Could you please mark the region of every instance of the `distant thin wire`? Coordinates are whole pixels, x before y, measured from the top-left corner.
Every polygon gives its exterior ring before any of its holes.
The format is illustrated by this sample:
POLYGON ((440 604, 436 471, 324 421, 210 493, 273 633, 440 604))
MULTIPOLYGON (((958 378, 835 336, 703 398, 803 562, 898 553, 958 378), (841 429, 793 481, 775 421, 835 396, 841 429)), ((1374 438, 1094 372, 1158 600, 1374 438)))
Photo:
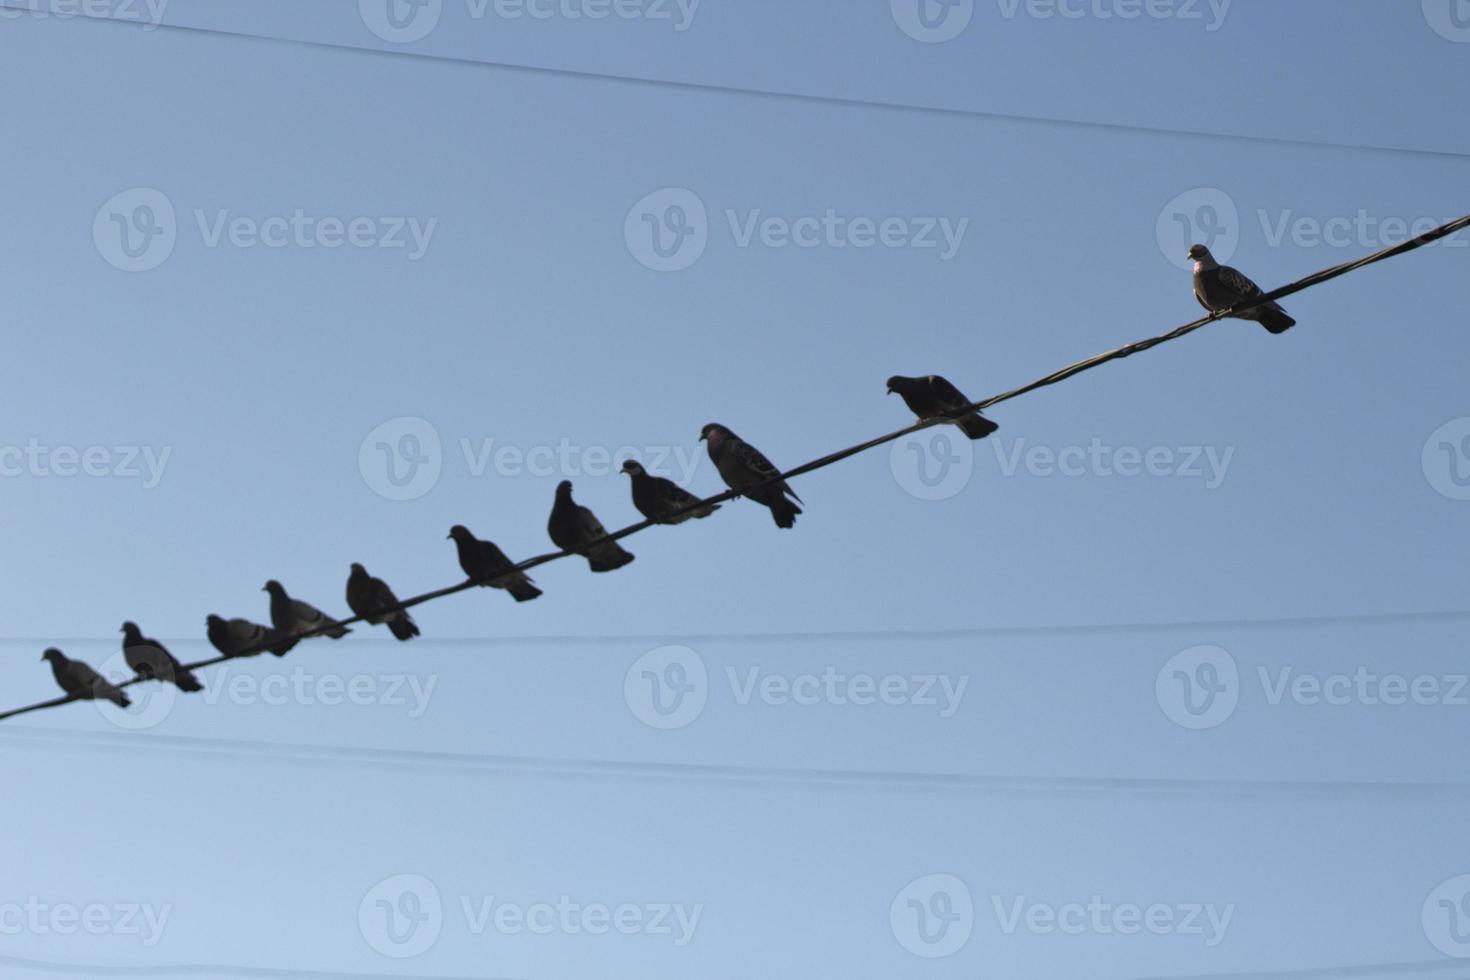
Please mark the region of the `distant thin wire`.
POLYGON ((393 973, 333 972, 304 969, 204 963, 189 964, 110 965, 90 964, 83 965, 5 955, 0 955, 0 964, 38 972, 88 976, 140 976, 144 977, 171 976, 197 977, 204 973, 240 977, 283 977, 307 980, 494 980, 488 977, 393 973))
POLYGON ((1355 966, 1307 968, 1238 972, 1218 974, 1185 974, 1139 978, 1137 980, 1340 980, 1344 978, 1375 977, 1388 977, 1396 980, 1406 975, 1430 975, 1452 977, 1462 980, 1466 976, 1464 963, 1451 960, 1420 961, 1392 964, 1367 964, 1355 966))
POLYGON ((567 757, 521 756, 395 748, 373 748, 134 732, 122 740, 98 733, 37 728, 16 728, 0 732, 0 746, 43 750, 191 755, 341 769, 350 767, 379 772, 437 773, 586 781, 601 780, 719 784, 833 792, 937 794, 966 794, 1001 798, 1096 799, 1319 803, 1367 802, 1397 805, 1460 804, 1470 801, 1470 782, 1387 780, 1257 780, 1212 778, 1029 776, 972 773, 822 768, 784 768, 736 764, 644 761, 567 757))
MULTIPOLYGON (((1102 634, 1175 632, 1187 630, 1265 630, 1426 623, 1464 623, 1470 620, 1470 610, 1420 610, 1408 611, 1266 617, 1038 625, 1002 625, 919 629, 889 628, 868 630, 782 631, 760 632, 557 634, 479 636, 422 636, 414 639, 415 648, 430 646, 562 646, 664 643, 737 643, 744 644, 884 641, 931 642, 983 637, 1033 637, 1102 634)), ((3 643, 49 643, 53 645, 96 642, 96 637, 63 638, 5 637, 3 643)), ((383 636, 359 638, 358 643, 378 643, 390 649, 400 649, 400 641, 383 636)), ((170 642, 204 642, 195 637, 164 637, 170 642)))
MULTIPOLYGON (((910 434, 1064 381, 1084 372, 1180 338, 1221 319, 1238 316, 1266 304, 1438 241, 1470 226, 1470 214, 1403 242, 1365 257, 1323 270, 1223 311, 1217 311, 1157 336, 1137 341, 1075 363, 1025 385, 973 403, 944 418, 928 419, 815 459, 748 488, 745 493, 785 481, 828 466, 910 434)), ((588 544, 588 548, 601 543, 620 540, 681 515, 741 496, 734 491, 727 491, 682 507, 659 521, 647 519, 628 526, 588 544)), ((404 610, 488 583, 472 579, 405 600, 397 606, 380 610, 375 615, 404 610)), ((489 580, 496 581, 516 572, 526 571, 577 554, 563 549, 526 559, 489 580)), ((79 700, 75 695, 69 695, 0 713, 0 721, 79 700)), ((183 665, 185 669, 194 670, 266 651, 271 643, 263 643, 231 657, 222 656, 183 665)), ((364 617, 354 616, 295 636, 307 639, 335 629, 337 625, 349 625, 364 621, 364 617)), ((123 689, 142 682, 144 678, 136 678, 115 685, 123 689)))
MULTIPOLYGON (((799 92, 696 81, 626 75, 598 71, 496 61, 424 51, 383 48, 340 41, 281 36, 240 29, 149 22, 148 29, 182 33, 207 34, 311 49, 339 51, 386 58, 426 61, 533 75, 553 76, 646 87, 662 87, 704 93, 772 99, 835 106, 975 119, 992 122, 1083 129, 1120 133, 1376 153, 1462 160, 1470 158, 1470 153, 1417 147, 1366 144, 1241 133, 1219 133, 1140 124, 1041 116, 865 98, 799 92)), ((138 29, 140 21, 82 12, 87 20, 138 29)), ((0 7, 20 10, 29 9, 0 0, 0 7)))

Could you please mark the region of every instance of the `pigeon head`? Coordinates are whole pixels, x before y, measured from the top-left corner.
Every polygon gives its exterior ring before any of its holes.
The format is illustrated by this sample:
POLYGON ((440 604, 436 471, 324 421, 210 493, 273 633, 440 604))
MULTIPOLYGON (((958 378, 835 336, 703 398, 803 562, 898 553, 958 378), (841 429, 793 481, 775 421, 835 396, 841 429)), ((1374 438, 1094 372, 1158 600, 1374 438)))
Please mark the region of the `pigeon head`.
POLYGON ((622 464, 621 471, 632 476, 644 475, 646 471, 642 465, 635 460, 629 459, 622 464))
POLYGON ((277 580, 271 579, 264 585, 262 590, 271 593, 272 596, 283 596, 286 594, 282 585, 277 580))
POLYGON ((357 576, 366 575, 367 573, 365 567, 360 563, 353 562, 350 567, 350 571, 352 575, 357 576))
POLYGON ((53 648, 48 648, 43 653, 41 660, 55 663, 65 661, 65 657, 59 649, 53 648))
POLYGON ((556 492, 558 499, 570 499, 572 491, 572 483, 568 480, 563 480, 558 484, 556 492))
POLYGON ((886 385, 888 394, 904 391, 913 385, 915 379, 903 376, 892 376, 887 380, 886 385))
POLYGON ((124 633, 130 641, 141 637, 141 632, 138 626, 131 621, 123 622, 120 632, 124 633))
POLYGON ((458 542, 468 541, 473 537, 470 531, 464 525, 455 525, 451 528, 447 537, 458 542))
POLYGON ((222 617, 214 614, 209 614, 206 619, 207 626, 211 629, 223 628, 226 624, 222 617))
POLYGON ((1214 268, 1217 264, 1208 248, 1200 244, 1193 244, 1189 250, 1188 255, 1189 259, 1199 264, 1206 269, 1214 268))
POLYGON ((709 423, 702 428, 700 439, 709 442, 712 447, 717 446, 734 435, 728 428, 721 424, 715 423, 709 423))

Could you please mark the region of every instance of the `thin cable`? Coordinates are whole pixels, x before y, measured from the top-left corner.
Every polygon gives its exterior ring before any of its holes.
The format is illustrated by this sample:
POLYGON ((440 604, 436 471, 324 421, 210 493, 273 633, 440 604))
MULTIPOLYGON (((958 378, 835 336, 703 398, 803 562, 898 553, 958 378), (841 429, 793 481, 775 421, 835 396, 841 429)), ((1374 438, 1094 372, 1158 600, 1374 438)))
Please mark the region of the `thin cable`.
POLYGON ((1258 780, 1213 778, 1022 776, 978 773, 775 767, 734 764, 642 761, 590 758, 503 755, 396 748, 373 748, 135 732, 122 740, 100 733, 21 727, 0 733, 0 745, 30 749, 160 755, 166 753, 341 770, 350 767, 370 771, 425 775, 433 773, 553 780, 670 783, 700 783, 835 792, 967 795, 1004 798, 1158 800, 1225 802, 1364 803, 1416 806, 1470 802, 1470 782, 1390 780, 1258 780))
MULTIPOLYGON (((462 56, 367 46, 348 42, 264 34, 241 29, 163 23, 149 24, 150 29, 172 32, 213 35, 313 49, 356 53, 380 57, 434 62, 512 72, 650 87, 662 87, 697 92, 801 102, 824 105, 975 119, 984 121, 1154 136, 1164 136, 1282 146, 1403 155, 1460 160, 1470 159, 1470 153, 1417 147, 1365 144, 1240 133, 1221 133, 1149 125, 1042 116, 798 92, 735 85, 623 75, 608 72, 493 61, 462 56)), ((82 12, 78 15, 92 21, 139 28, 139 21, 82 12)), ((0 0, 0 8, 26 10, 31 9, 0 0)))
MULTIPOLYGON (((1421 248, 1470 227, 1470 214, 1403 242, 1363 258, 1331 267, 1223 311, 1217 311, 1157 336, 1128 344, 1075 363, 1028 384, 974 403, 951 414, 956 418, 1064 381, 1083 372, 1181 338, 1220 319, 1242 315, 1260 306, 1322 284, 1377 263, 1421 248)), ((931 426, 948 423, 951 419, 934 417, 815 459, 746 489, 746 493, 809 473, 931 426)), ((675 517, 715 504, 730 501, 742 494, 726 491, 672 512, 663 521, 643 520, 589 543, 588 548, 608 541, 618 541, 675 517)), ((480 586, 481 582, 471 579, 402 601, 396 607, 381 609, 376 615, 402 610, 480 586)), ((495 576, 495 580, 577 554, 563 550, 539 555, 521 562, 495 576)), ((0 713, 0 721, 79 700, 75 695, 70 695, 0 713)), ((266 651, 269 642, 231 657, 222 656, 183 665, 184 669, 195 670, 266 651)), ((356 616, 296 635, 298 639, 308 639, 342 626, 362 622, 364 617, 356 616)), ((121 689, 143 682, 144 678, 136 678, 115 685, 121 689)))
MULTIPOLYGON (((475 646, 578 646, 582 645, 692 643, 739 643, 743 644, 883 641, 930 642, 986 637, 1030 637, 1173 632, 1188 630, 1264 630, 1401 624, 1464 623, 1470 620, 1470 610, 1424 610, 1409 611, 1265 617, 1042 625, 1009 625, 919 629, 834 630, 818 631, 612 634, 552 634, 481 636, 423 636, 415 638, 413 647, 475 646)), ((7 637, 5 643, 51 643, 55 645, 95 642, 96 636, 64 638, 7 637)), ((391 649, 401 649, 400 641, 382 635, 359 637, 357 643, 375 643, 391 649)), ((169 642, 199 642, 197 637, 172 637, 169 642)))
POLYGON ((76 964, 4 955, 0 955, 0 964, 38 972, 94 977, 101 976, 137 976, 144 977, 175 976, 194 977, 211 974, 238 977, 280 977, 304 980, 496 980, 489 977, 456 975, 348 972, 332 972, 298 968, 284 968, 212 963, 127 965, 76 964))

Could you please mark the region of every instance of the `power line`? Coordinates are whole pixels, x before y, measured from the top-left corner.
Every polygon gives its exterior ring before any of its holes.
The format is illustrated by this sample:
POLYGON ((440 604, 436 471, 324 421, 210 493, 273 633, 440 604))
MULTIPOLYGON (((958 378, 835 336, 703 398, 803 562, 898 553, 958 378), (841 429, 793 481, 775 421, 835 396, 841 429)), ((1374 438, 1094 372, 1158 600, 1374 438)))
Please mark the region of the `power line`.
MULTIPOLYGON (((952 417, 960 417, 1061 382, 1085 372, 1181 338, 1216 321, 1235 316, 1394 257, 1414 251, 1470 227, 1470 214, 1403 242, 1360 259, 1330 267, 1225 310, 1216 311, 1160 335, 1137 341, 1077 362, 1020 387, 977 401, 952 413, 952 417)), ((746 493, 818 470, 926 428, 951 422, 951 417, 927 419, 807 462, 746 489, 746 493)), ((681 515, 734 499, 741 494, 728 490, 671 512, 661 521, 647 519, 627 526, 588 545, 620 540, 681 515)), ((410 608, 480 586, 482 582, 471 579, 404 600, 397 607, 379 610, 377 615, 410 608)), ((564 550, 535 556, 495 575, 496 579, 575 555, 564 550)), ((0 713, 0 721, 79 700, 75 695, 68 695, 0 713)), ((184 665, 184 669, 195 670, 266 651, 269 641, 230 657, 217 657, 184 665)), ((317 629, 296 634, 302 640, 336 629, 336 625, 349 625, 363 621, 364 617, 354 616, 317 629)), ((125 688, 144 681, 135 677, 116 686, 125 688)))
POLYGON ((1369 964, 1353 966, 1308 968, 1209 974, 1187 974, 1138 978, 1138 980, 1343 980, 1347 978, 1388 978, 1396 980, 1408 975, 1441 976, 1461 980, 1466 976, 1464 962, 1442 961, 1422 961, 1388 964, 1369 964))
POLYGON ((0 955, 0 964, 36 972, 94 977, 99 976, 138 976, 142 977, 220 975, 237 977, 272 978, 278 977, 308 980, 498 980, 496 978, 460 975, 407 974, 401 973, 332 972, 298 968, 287 968, 214 963, 129 965, 78 964, 5 955, 0 955))
MULTIPOLYGON (((1162 633, 1190 630, 1267 630, 1403 624, 1463 624, 1470 620, 1470 610, 1421 610, 1411 611, 1305 615, 1288 617, 1259 617, 1102 623, 997 625, 942 628, 890 628, 866 630, 676 633, 548 634, 450 637, 446 636, 422 636, 414 639, 415 648, 473 644, 477 646, 606 646, 610 644, 717 643, 759 644, 876 641, 934 642, 987 637, 1076 636, 1094 634, 1162 633)), ((99 640, 98 636, 66 638, 7 637, 7 643, 91 643, 99 640)), ((356 642, 380 643, 390 649, 401 649, 399 641, 366 635, 356 642)), ((164 637, 170 642, 200 642, 197 637, 164 637)))
MULTIPOLYGON (((310 49, 338 51, 381 57, 473 67, 526 74, 765 99, 774 99, 839 107, 881 110, 1024 125, 1084 129, 1102 132, 1236 142, 1251 144, 1378 153, 1458 160, 1470 159, 1470 153, 1417 147, 1366 144, 1242 133, 1219 133, 1151 125, 1043 116, 799 92, 726 84, 624 75, 609 72, 494 61, 448 54, 380 48, 346 42, 282 36, 245 30, 177 24, 149 24, 150 29, 186 34, 214 35, 310 49)), ((79 15, 90 21, 137 28, 140 22, 82 11, 79 15)), ((0 0, 0 8, 19 10, 31 9, 0 0)))
POLYGON ((0 732, 0 745, 46 750, 190 755, 342 770, 348 766, 378 772, 431 773, 572 780, 581 783, 591 780, 678 782, 867 793, 962 794, 1003 798, 1165 800, 1169 801, 1339 803, 1350 801, 1400 805, 1463 804, 1470 800, 1470 782, 1387 780, 1330 781, 1320 780, 1258 780, 1203 778, 1034 776, 823 768, 779 768, 748 765, 519 756, 412 749, 372 748, 133 732, 123 740, 87 732, 23 728, 0 732))

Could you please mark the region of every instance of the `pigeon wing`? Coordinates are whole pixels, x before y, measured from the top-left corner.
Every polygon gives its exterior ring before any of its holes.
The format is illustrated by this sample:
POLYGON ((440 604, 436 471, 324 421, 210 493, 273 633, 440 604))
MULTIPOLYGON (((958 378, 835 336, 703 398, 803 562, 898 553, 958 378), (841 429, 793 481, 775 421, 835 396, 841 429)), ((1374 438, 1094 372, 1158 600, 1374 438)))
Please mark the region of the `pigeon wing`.
POLYGON ((586 507, 580 505, 577 509, 577 524, 583 544, 605 536, 607 531, 592 511, 586 507))
POLYGON ((393 608, 399 604, 399 600, 384 580, 373 578, 371 596, 376 608, 380 610, 393 608))
POLYGON ((1232 267, 1222 266, 1219 271, 1219 281, 1224 287, 1241 300, 1252 299, 1262 294, 1261 289, 1250 279, 1232 267))
MULTIPOLYGON (((766 457, 748 443, 737 440, 731 450, 739 462, 757 478, 757 482, 763 482, 778 476, 780 472, 766 457)), ((798 500, 800 499, 783 480, 774 486, 798 500)))
POLYGON ((929 387, 939 405, 947 412, 957 412, 969 406, 969 400, 951 382, 940 376, 929 376, 929 387))

